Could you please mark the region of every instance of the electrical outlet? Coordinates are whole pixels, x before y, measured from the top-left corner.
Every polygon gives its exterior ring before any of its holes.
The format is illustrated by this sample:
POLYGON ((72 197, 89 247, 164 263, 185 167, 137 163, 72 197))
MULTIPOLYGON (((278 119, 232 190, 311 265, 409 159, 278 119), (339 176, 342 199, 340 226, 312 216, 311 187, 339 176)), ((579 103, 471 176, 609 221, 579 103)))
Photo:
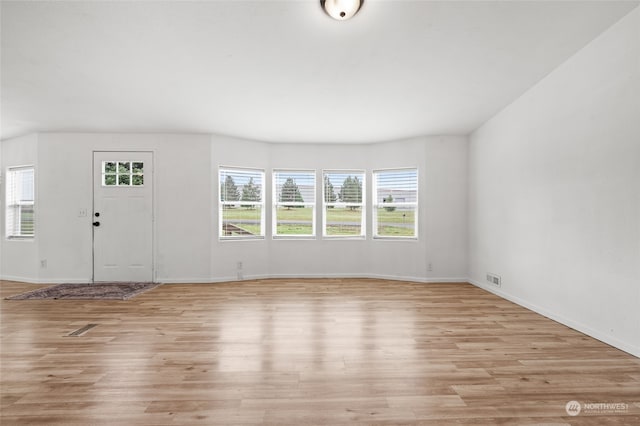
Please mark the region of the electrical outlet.
POLYGON ((46 269, 47 267, 47 259, 43 259, 40 261, 40 265, 42 269, 46 269))
POLYGON ((432 272, 433 271, 432 264, 433 263, 428 263, 428 272, 432 272))
POLYGON ((78 217, 87 217, 88 211, 86 208, 80 208, 78 211, 78 217))
POLYGON ((237 270, 239 270, 239 271, 243 269, 243 263, 242 261, 238 261, 237 264, 237 270))

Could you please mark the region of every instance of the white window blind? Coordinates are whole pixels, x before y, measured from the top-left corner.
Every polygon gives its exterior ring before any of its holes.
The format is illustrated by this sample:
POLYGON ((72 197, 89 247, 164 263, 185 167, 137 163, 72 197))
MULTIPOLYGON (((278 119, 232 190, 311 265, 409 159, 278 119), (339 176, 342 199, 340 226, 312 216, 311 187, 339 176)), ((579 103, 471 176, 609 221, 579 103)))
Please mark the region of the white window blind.
POLYGON ((11 239, 32 238, 35 236, 35 212, 34 199, 35 191, 34 168, 30 166, 26 167, 19 167, 9 168, 7 174, 6 197, 6 236, 11 239))
POLYGON ((294 237, 298 236, 307 237, 314 236, 316 231, 315 221, 316 213, 315 209, 316 187, 315 171, 273 170, 273 181, 274 206, 273 215, 273 237, 294 237))
POLYGON ((365 232, 365 172, 361 170, 345 171, 329 170, 323 172, 323 236, 330 237, 365 237, 365 232))
POLYGON ((264 203, 263 192, 265 175, 263 170, 222 167, 219 170, 219 234, 221 238, 264 238, 264 203))
POLYGON ((418 198, 418 169, 408 169, 380 170, 373 172, 374 198, 373 212, 374 228, 374 238, 417 238, 418 198))

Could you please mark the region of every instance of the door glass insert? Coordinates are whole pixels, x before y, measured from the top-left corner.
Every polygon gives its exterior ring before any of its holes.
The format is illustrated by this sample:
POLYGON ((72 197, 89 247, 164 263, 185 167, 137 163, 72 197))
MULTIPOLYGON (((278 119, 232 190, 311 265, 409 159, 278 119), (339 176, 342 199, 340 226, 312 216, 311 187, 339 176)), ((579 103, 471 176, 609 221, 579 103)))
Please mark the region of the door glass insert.
POLYGON ((135 186, 144 186, 144 163, 139 161, 102 161, 102 186, 122 186, 126 187, 135 186))

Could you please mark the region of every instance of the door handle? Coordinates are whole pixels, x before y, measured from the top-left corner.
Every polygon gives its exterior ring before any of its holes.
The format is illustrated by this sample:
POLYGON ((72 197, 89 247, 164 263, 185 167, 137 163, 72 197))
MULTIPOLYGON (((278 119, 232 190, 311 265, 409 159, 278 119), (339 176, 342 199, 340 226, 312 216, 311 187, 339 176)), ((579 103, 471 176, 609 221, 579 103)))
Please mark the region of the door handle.
POLYGON ((100 222, 99 221, 95 221, 94 223, 93 221, 93 226, 97 227, 100 226, 100 222))

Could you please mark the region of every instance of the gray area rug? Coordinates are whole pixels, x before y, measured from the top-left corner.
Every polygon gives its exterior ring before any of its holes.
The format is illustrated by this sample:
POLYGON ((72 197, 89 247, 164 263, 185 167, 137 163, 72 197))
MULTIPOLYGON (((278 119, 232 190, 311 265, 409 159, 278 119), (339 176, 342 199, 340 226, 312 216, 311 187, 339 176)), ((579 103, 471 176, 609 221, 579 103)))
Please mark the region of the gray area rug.
POLYGON ((126 300, 152 289, 160 285, 159 283, 149 283, 134 282, 130 283, 105 283, 83 284, 61 284, 34 290, 6 298, 9 300, 29 300, 52 299, 68 299, 91 300, 126 300))

